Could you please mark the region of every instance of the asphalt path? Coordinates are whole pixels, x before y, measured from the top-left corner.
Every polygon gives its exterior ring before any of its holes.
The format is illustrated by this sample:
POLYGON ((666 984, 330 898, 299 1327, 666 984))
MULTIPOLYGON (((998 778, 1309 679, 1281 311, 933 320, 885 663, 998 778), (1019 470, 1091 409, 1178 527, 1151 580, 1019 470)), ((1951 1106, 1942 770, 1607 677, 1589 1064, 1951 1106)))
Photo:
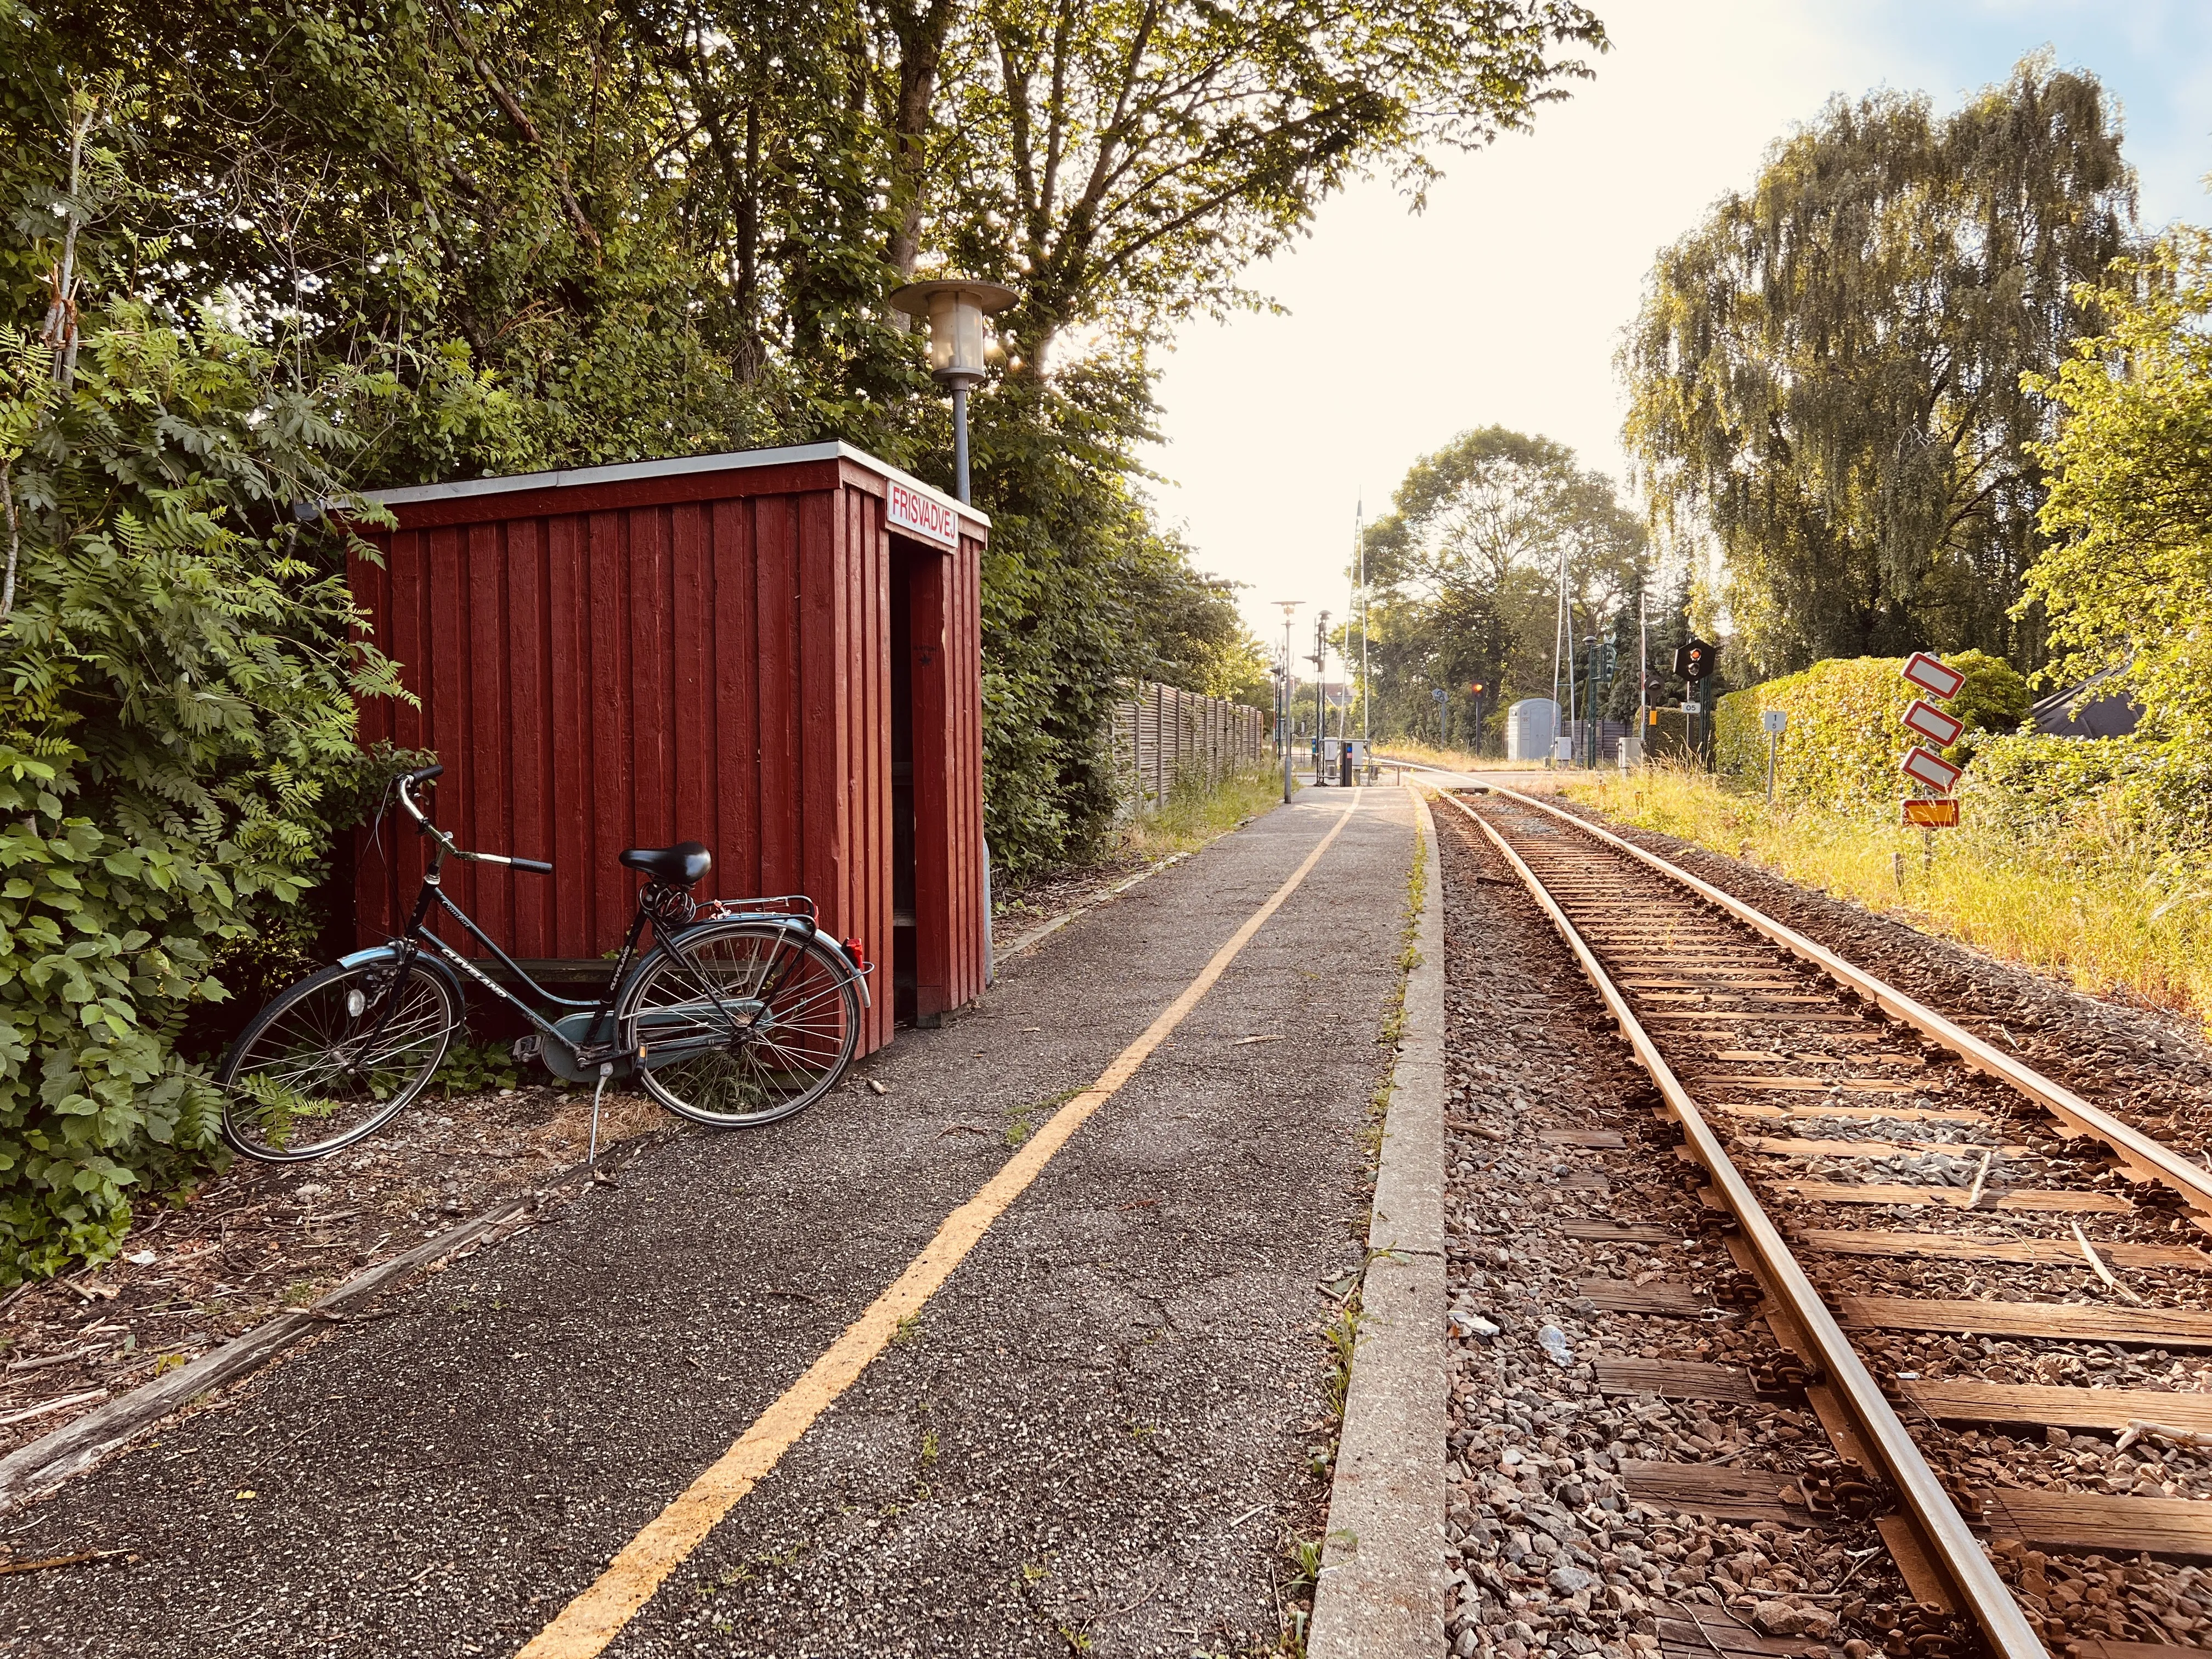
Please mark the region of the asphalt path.
POLYGON ((1365 1112, 1386 1061, 1376 1035, 1394 981, 1413 829, 1403 791, 1314 790, 1086 915, 1006 966, 987 998, 933 1032, 905 1032, 842 1090, 793 1122, 738 1136, 688 1136, 650 1152, 558 1220, 464 1261, 33 1507, 0 1523, 15 1559, 121 1548, 131 1563, 0 1577, 0 1648, 23 1656, 509 1655, 533 1638, 821 1355, 1060 1102, 1095 1080, 1351 809, 1338 840, 1177 1029, 1048 1164, 915 1320, 684 1561, 605 1650, 612 1655, 1164 1654, 1266 1650, 1274 1644, 1291 1539, 1317 1533, 1326 1489, 1328 1285, 1361 1265, 1365 1112))

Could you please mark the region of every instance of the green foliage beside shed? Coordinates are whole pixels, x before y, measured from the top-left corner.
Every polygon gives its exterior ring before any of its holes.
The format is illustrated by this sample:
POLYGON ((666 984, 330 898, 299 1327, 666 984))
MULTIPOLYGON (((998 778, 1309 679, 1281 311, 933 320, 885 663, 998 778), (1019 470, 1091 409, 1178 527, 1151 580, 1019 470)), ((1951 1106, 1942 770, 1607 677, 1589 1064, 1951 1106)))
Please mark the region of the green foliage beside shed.
POLYGON ((195 1008, 224 997, 216 959, 290 908, 319 875, 333 821, 353 811, 362 759, 354 742, 354 698, 394 690, 387 665, 356 642, 336 534, 293 519, 293 504, 334 494, 329 461, 345 444, 317 395, 283 387, 268 352, 205 317, 188 333, 125 304, 92 316, 65 354, 0 326, 0 532, 8 544, 0 623, 0 1284, 113 1255, 131 1222, 136 1196, 184 1179, 212 1152, 219 1110, 204 1071, 179 1052, 178 1039, 195 1008))

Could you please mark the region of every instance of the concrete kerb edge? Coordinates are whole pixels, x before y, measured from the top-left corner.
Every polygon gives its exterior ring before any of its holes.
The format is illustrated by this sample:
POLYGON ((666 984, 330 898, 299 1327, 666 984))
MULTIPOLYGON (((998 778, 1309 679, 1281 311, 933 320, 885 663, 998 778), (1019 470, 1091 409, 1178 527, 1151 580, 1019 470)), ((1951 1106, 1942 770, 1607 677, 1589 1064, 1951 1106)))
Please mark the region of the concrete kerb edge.
POLYGON ((1313 1659, 1436 1659, 1446 1651, 1444 1615, 1449 1587, 1444 1533, 1448 1423, 1443 1325, 1448 1301, 1443 1251, 1444 973, 1440 861, 1434 822, 1424 795, 1412 792, 1428 872, 1416 937, 1417 963, 1407 977, 1400 1043, 1388 1094, 1370 1234, 1370 1253, 1307 1650, 1313 1659))

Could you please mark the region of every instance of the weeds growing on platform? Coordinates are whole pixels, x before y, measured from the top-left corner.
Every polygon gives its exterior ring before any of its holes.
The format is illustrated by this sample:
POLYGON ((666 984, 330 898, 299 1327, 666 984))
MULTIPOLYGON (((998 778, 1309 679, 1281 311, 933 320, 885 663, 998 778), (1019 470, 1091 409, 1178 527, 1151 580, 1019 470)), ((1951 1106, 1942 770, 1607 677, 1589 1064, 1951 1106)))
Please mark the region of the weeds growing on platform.
POLYGON ((1785 878, 1973 945, 1997 957, 2065 978, 2084 990, 2192 1014, 2212 1026, 2212 858, 2154 848, 2092 813, 2038 834, 1966 824, 1923 836, 1863 816, 1804 807, 1769 811, 1761 795, 1736 793, 1711 775, 1655 768, 1569 786, 1565 794, 1621 822, 1680 838, 1764 866, 1785 878))
POLYGON ((1280 802, 1280 774, 1269 766, 1231 775, 1212 788, 1176 788, 1158 811, 1141 815, 1121 831, 1122 849, 1151 859, 1194 850, 1280 802))

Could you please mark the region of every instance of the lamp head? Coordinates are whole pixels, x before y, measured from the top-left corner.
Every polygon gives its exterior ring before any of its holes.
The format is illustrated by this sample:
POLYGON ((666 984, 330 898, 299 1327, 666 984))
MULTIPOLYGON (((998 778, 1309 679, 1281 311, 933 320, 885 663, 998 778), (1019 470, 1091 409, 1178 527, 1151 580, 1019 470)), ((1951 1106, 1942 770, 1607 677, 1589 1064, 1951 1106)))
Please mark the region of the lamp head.
POLYGON ((888 302, 900 313, 927 321, 932 377, 947 386, 972 386, 984 379, 985 316, 1006 310, 1019 296, 1002 285, 963 279, 943 279, 908 283, 890 294, 888 302))

